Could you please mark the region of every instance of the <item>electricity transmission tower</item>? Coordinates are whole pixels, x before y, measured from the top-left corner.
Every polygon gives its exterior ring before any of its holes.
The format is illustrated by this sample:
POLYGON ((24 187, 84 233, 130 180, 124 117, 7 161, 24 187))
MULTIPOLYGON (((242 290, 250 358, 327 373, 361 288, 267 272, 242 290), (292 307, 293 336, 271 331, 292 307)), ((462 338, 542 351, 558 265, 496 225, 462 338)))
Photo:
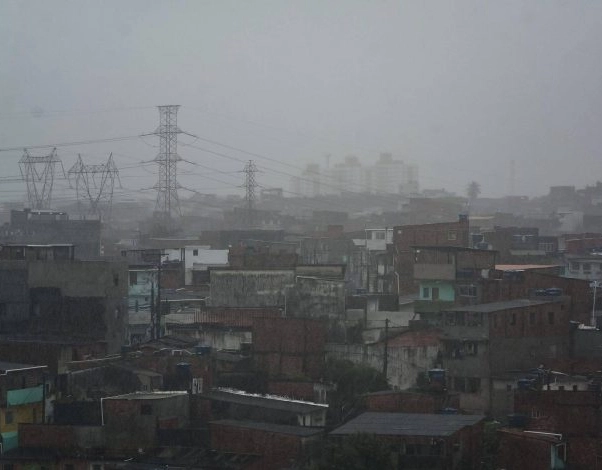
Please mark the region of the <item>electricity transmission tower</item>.
POLYGON ((80 215, 87 215, 96 216, 101 220, 108 221, 110 217, 115 180, 118 179, 120 186, 119 172, 115 164, 111 152, 106 163, 94 165, 85 165, 80 154, 75 164, 68 171, 69 180, 74 179, 80 213, 80 215), (83 205, 87 206, 85 211, 83 205))
POLYGON ((33 209, 49 209, 51 204, 51 195, 54 181, 55 171, 55 166, 59 163, 64 177, 64 169, 55 149, 49 154, 44 156, 31 156, 25 148, 24 153, 19 161, 19 165, 22 178, 26 183, 29 206, 33 209))
POLYGON ((246 210, 246 224, 248 228, 252 228, 254 226, 255 220, 254 214, 255 210, 256 196, 255 189, 257 186, 255 175, 257 171, 257 168, 253 161, 254 160, 249 160, 244 168, 245 177, 245 181, 244 185, 246 190, 245 194, 246 210))
POLYGON ((180 216, 179 200, 177 191, 180 187, 177 181, 177 162, 181 160, 177 152, 177 135, 182 132, 177 125, 177 114, 179 105, 168 105, 166 106, 158 106, 160 117, 160 123, 154 134, 160 137, 160 150, 154 161, 158 163, 159 167, 159 178, 153 189, 157 189, 156 210, 157 212, 167 219, 171 218, 173 212, 180 216))

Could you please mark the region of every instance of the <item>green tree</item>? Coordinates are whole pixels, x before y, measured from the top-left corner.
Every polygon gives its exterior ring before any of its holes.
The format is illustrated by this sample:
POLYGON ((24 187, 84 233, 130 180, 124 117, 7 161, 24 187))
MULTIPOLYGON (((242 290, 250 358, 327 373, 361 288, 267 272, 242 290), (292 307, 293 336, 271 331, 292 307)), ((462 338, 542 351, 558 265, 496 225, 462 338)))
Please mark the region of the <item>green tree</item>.
POLYGON ((324 378, 328 381, 336 384, 336 390, 330 393, 329 405, 330 419, 336 423, 340 421, 350 412, 358 407, 361 403, 361 396, 367 393, 391 389, 384 374, 376 369, 362 364, 356 364, 348 360, 334 359, 329 359, 326 363, 324 378))

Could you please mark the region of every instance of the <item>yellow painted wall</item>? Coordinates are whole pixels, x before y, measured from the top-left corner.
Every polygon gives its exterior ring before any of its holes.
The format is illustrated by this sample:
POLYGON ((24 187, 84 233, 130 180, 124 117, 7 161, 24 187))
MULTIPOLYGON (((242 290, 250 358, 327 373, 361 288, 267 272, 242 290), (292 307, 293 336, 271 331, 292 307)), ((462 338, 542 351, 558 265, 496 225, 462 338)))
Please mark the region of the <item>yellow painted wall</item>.
POLYGON ((18 431, 18 423, 41 423, 43 420, 43 407, 41 402, 18 406, 14 406, 7 408, 0 408, 0 432, 14 432, 18 431), (12 412, 12 423, 6 425, 6 412, 8 411, 12 412), (36 419, 34 422, 34 414, 36 419))

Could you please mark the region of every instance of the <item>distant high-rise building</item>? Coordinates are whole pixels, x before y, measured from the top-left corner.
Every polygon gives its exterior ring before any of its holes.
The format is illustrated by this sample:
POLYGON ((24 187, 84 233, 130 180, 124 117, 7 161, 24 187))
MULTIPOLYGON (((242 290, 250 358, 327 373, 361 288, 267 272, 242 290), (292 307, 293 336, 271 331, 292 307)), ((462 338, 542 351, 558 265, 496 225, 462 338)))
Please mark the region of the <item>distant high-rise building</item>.
POLYGON ((357 156, 350 155, 345 157, 344 162, 336 164, 329 170, 327 192, 332 193, 340 193, 348 191, 353 192, 366 192, 369 181, 367 170, 361 164, 357 156))
POLYGON ((307 197, 314 197, 326 194, 335 194, 339 195, 346 192, 382 194, 399 194, 406 195, 418 193, 419 189, 418 180, 418 169, 416 165, 406 163, 400 160, 394 160, 392 153, 381 153, 378 161, 371 167, 363 166, 358 157, 353 155, 346 156, 343 162, 337 163, 321 171, 319 164, 308 164, 301 174, 291 179, 291 192, 295 195, 307 197))

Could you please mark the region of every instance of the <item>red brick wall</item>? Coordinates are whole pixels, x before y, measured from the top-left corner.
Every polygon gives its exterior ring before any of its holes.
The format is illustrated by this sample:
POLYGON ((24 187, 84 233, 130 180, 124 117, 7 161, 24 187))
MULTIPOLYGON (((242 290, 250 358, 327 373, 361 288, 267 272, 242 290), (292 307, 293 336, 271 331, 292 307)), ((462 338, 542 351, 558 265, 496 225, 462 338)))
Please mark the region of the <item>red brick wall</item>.
POLYGON ((21 424, 19 427, 19 447, 40 448, 66 449, 73 448, 76 444, 76 435, 73 426, 65 425, 66 426, 35 424, 21 424))
POLYGON ((602 424, 600 409, 602 405, 602 400, 596 392, 582 391, 543 391, 539 392, 533 391, 517 391, 515 395, 515 412, 528 415, 536 414, 540 416, 534 418, 530 418, 528 428, 534 430, 560 433, 566 436, 594 436, 600 433, 602 424))
POLYGON ((319 320, 296 318, 254 318, 253 323, 253 352, 257 368, 272 375, 286 375, 290 377, 296 377, 305 376, 315 380, 321 376, 324 357, 324 348, 326 340, 326 322, 319 320))
POLYGON ((509 338, 532 337, 564 336, 568 337, 570 315, 568 309, 561 303, 549 304, 509 309, 500 311, 490 314, 490 338, 509 338), (552 313, 552 319, 548 316, 552 313))
POLYGON ((455 222, 415 225, 395 226, 393 238, 395 267, 399 277, 400 293, 414 293, 416 290, 413 278, 414 254, 412 247, 420 245, 427 246, 452 246, 469 247, 469 225, 467 218, 455 222), (455 239, 450 239, 450 231, 455 233, 455 239))
POLYGON ((580 437, 578 438, 569 438, 567 449, 567 460, 572 470, 602 470, 602 440, 599 438, 590 438, 580 437))
POLYGON ((507 470, 550 470, 550 442, 540 440, 528 437, 524 435, 517 435, 506 432, 499 431, 500 442, 496 462, 498 468, 503 468, 507 470))
POLYGON ((385 394, 366 395, 364 403, 369 411, 392 412, 417 413, 426 413, 424 414, 436 413, 440 410, 447 407, 459 408, 459 397, 456 395, 432 394, 404 392, 393 392, 385 394))
POLYGON ((252 469, 264 470, 288 468, 292 460, 299 456, 302 449, 301 439, 295 436, 269 432, 211 423, 210 428, 212 448, 218 451, 261 455, 262 459, 252 469))

